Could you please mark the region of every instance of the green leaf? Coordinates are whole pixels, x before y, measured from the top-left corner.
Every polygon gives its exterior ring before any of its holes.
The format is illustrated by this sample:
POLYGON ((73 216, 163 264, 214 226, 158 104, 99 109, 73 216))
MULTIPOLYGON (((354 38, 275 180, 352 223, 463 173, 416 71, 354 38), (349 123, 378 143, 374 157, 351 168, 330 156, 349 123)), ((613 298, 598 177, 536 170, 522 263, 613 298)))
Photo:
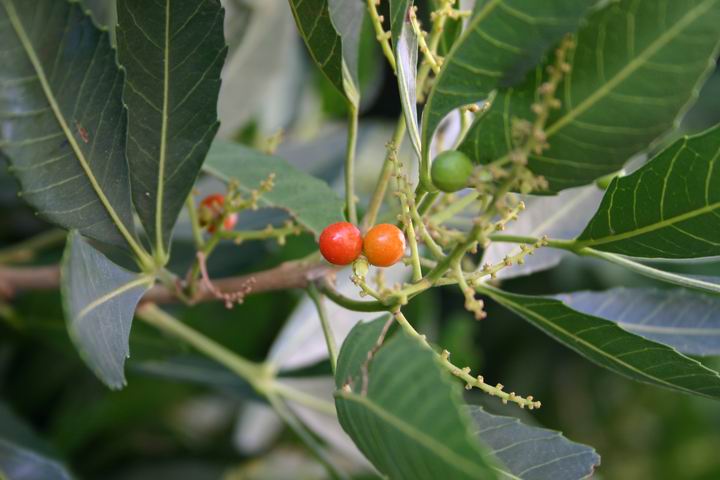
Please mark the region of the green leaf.
MULTIPOLYGON (((620 169, 631 156, 647 148, 653 141, 673 127, 678 116, 697 95, 701 83, 713 67, 720 37, 720 0, 622 0, 611 3, 590 17, 586 26, 578 32, 575 46, 568 59, 572 69, 558 90, 562 108, 551 115, 545 130, 550 148, 540 155, 530 155, 529 169, 548 180, 552 191, 590 183, 600 177, 620 169)), ((500 90, 490 111, 472 127, 460 149, 479 162, 486 163, 506 156, 511 146, 513 118, 534 119, 531 109, 546 66, 538 68, 520 87, 500 90)))
POLYGON ((223 30, 224 12, 218 0, 199 0, 195 2, 170 1, 120 0, 118 4, 118 25, 116 29, 119 60, 126 69, 127 77, 123 95, 128 108, 128 135, 127 156, 130 167, 133 200, 143 225, 158 252, 166 253, 174 225, 186 199, 194 184, 211 143, 218 129, 217 102, 220 85, 220 75, 226 52, 223 30))
POLYGON ((153 277, 137 274, 118 266, 94 248, 75 230, 69 234, 61 269, 61 288, 68 331, 72 340, 85 362, 104 383, 113 389, 122 388, 126 383, 123 369, 125 360, 129 355, 129 335, 135 309, 140 299, 153 283, 153 277))
POLYGON ((359 104, 359 89, 357 79, 357 68, 360 26, 363 20, 357 5, 362 2, 347 2, 340 0, 288 0, 299 31, 313 60, 336 89, 355 105, 359 104))
POLYGON ((625 330, 656 342, 671 346, 684 354, 704 356, 720 355, 720 298, 700 294, 683 290, 635 289, 616 288, 602 292, 586 291, 560 295, 557 297, 570 307, 583 313, 603 318, 615 322, 625 330))
POLYGON ((610 185, 597 212, 577 241, 578 247, 591 247, 597 250, 639 257, 664 258, 693 258, 720 255, 720 190, 714 186, 720 185, 720 125, 698 136, 681 138, 631 175, 615 179, 610 185))
POLYGON ((0 461, 0 478, 11 480, 24 480, 47 479, 68 480, 72 477, 63 465, 53 458, 49 448, 44 441, 36 436, 24 422, 13 414, 4 404, 0 403, 0 461))
POLYGON ((477 2, 473 15, 465 29, 445 59, 426 104, 422 121, 422 134, 423 156, 427 163, 432 135, 442 119, 455 108, 486 99, 495 88, 513 84, 522 78, 526 71, 534 65, 548 47, 566 33, 574 30, 594 0, 548 0, 541 2, 529 0, 484 0, 477 2))
POLYGON ((491 450, 507 466, 502 470, 510 478, 521 478, 527 480, 573 480, 590 477, 600 462, 600 458, 593 448, 570 441, 559 432, 542 428, 525 425, 515 418, 490 414, 478 406, 467 406, 475 424, 474 434, 484 443, 489 446, 491 450))
POLYGON ((278 208, 288 211, 295 220, 317 236, 327 225, 344 220, 344 203, 326 183, 293 167, 280 157, 260 153, 242 145, 228 142, 216 141, 212 146, 205 167, 206 172, 225 181, 236 180, 240 182, 240 190, 247 192, 256 189, 269 175, 274 174, 274 186, 271 191, 263 194, 258 201, 259 206, 264 207, 278 208))
POLYGON ((68 229, 77 229, 84 235, 103 242, 126 247, 129 243, 138 255, 142 250, 135 239, 127 166, 124 155, 126 136, 126 115, 122 103, 123 76, 115 61, 115 52, 110 46, 107 32, 96 28, 77 3, 52 0, 0 0, 0 88, 0 147, 10 160, 13 172, 20 181, 24 198, 48 220, 68 229))
MULTIPOLYGON (((360 39, 363 22, 365 17, 366 7, 365 3, 361 1, 333 0, 328 0, 330 18, 341 38, 343 61, 353 87, 358 93, 360 84, 359 77, 360 39)), ((348 96, 351 96, 346 83, 345 89, 348 96)))
POLYGON ((716 399, 720 399, 720 374, 664 345, 659 344, 625 331, 614 322, 575 311, 557 299, 513 294, 483 285, 478 290, 517 314, 550 336, 597 364, 614 372, 635 380, 690 394, 716 399))
POLYGON ((416 340, 401 333, 386 341, 374 356, 369 366, 367 392, 363 393, 361 367, 388 317, 383 317, 370 323, 356 326, 344 343, 340 354, 336 379, 337 385, 344 385, 351 379, 347 387, 343 386, 336 394, 336 406, 340 423, 359 448, 380 472, 390 478, 411 478, 416 479, 449 478, 457 479, 496 478, 497 465, 469 431, 470 420, 462 409, 459 388, 440 367, 431 351, 416 340))
POLYGON ((699 291, 716 295, 720 294, 720 277, 705 276, 667 271, 653 266, 644 264, 634 259, 611 253, 607 253, 587 248, 581 251, 584 255, 596 257, 623 267, 634 272, 647 277, 664 282, 699 291))
POLYGON ((418 38, 407 19, 408 9, 412 7, 412 2, 407 0, 391 0, 390 6, 393 49, 396 60, 397 72, 397 78, 401 102, 407 128, 411 143, 419 159, 422 149, 418 121, 416 84, 418 56, 418 38))

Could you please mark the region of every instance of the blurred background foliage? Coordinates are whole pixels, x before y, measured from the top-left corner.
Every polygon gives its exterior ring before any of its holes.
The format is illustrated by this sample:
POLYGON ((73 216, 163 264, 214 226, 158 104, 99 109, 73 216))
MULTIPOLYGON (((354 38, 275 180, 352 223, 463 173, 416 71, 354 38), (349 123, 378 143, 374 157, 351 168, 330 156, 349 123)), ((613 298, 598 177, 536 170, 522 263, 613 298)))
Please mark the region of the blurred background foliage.
MULTIPOLYGON (((56 291, 20 294, 11 304, 0 303, 0 402, 45 439, 47 445, 79 478, 128 480, 149 478, 214 479, 322 478, 323 472, 290 432, 278 432, 272 419, 249 432, 240 428, 244 409, 252 409, 258 400, 236 378, 138 322, 133 327, 127 389, 110 393, 82 363, 67 336, 56 291)), ((720 479, 720 409, 716 403, 630 382, 589 363, 506 311, 489 304, 487 320, 477 322, 464 310, 461 295, 450 288, 430 291, 413 302, 406 314, 430 337, 452 352, 455 361, 543 400, 543 408, 529 414, 473 392, 469 400, 497 413, 519 415, 526 421, 562 431, 573 440, 594 446, 603 458, 597 479, 720 479)), ((279 155, 339 188, 344 144, 344 105, 336 92, 310 63, 284 0, 226 0, 226 36, 230 47, 220 102, 223 135, 263 149, 282 132, 279 155)), ((254 296, 230 311, 218 302, 175 311, 184 321, 245 357, 263 360, 281 328, 298 304, 302 292, 279 292, 254 296)), ((359 157, 360 194, 369 194, 400 107, 394 78, 378 53, 371 31, 367 29, 360 62, 363 97, 359 157)), ((615 267, 586 259, 567 258, 556 269, 505 282, 510 291, 541 294, 648 284, 648 280, 615 267)), ((309 253, 316 247, 311 236, 292 237, 284 249, 271 242, 227 246, 213 258, 212 275, 221 276, 257 270, 309 253)), ((3 168, 0 174, 0 249, 49 229, 16 195, 16 185, 3 168)), ((700 93, 699 99, 680 125, 679 133, 696 133, 720 121, 720 73, 714 73, 700 93)), ((191 253, 189 234, 182 224, 174 250, 176 271, 181 271, 191 253)), ((100 24, 113 24, 114 9, 111 0, 84 0, 100 24)), ((283 215, 278 212, 262 211, 242 218, 243 227, 261 227, 283 215)), ((690 272, 720 275, 720 262, 674 266, 690 272)), ((31 263, 44 264, 59 260, 60 245, 34 258, 31 263)), ((303 373, 330 373, 326 362, 305 368, 303 373)), ((210 191, 218 186, 203 180, 198 188, 210 191)), ((7 418, 0 417, 0 430, 10 428, 7 418)))

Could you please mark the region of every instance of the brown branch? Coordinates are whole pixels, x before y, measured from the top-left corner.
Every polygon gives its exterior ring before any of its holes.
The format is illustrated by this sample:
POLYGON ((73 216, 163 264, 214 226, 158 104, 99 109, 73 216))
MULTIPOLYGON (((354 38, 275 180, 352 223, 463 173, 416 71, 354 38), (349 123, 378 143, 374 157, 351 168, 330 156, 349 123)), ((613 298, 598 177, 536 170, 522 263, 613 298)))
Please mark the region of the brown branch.
MULTIPOLYGON (((252 283, 252 290, 247 294, 254 294, 266 292, 307 287, 311 281, 325 276, 332 272, 332 268, 326 264, 318 262, 296 261, 282 264, 276 267, 260 272, 214 280, 213 285, 218 291, 230 294, 244 289, 252 283)), ((58 266, 12 268, 10 267, 0 267, 0 298, 8 298, 21 291, 34 290, 50 290, 59 288, 60 278, 58 266)), ((157 284, 143 298, 143 302, 151 302, 160 304, 169 303, 175 303, 179 301, 174 292, 163 285, 157 284)), ((202 284, 192 302, 200 302, 217 300, 217 295, 202 284)))

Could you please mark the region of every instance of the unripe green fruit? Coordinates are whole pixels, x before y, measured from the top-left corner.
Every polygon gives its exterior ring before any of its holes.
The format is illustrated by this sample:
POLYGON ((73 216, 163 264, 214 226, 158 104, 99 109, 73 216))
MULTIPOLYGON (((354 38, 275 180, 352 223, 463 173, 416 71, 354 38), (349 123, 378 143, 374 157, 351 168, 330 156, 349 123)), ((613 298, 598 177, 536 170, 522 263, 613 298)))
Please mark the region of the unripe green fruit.
POLYGON ((472 161, 463 153, 455 150, 451 150, 443 152, 436 157, 432 163, 431 172, 432 182, 439 190, 449 193, 455 192, 466 187, 474 168, 472 161))

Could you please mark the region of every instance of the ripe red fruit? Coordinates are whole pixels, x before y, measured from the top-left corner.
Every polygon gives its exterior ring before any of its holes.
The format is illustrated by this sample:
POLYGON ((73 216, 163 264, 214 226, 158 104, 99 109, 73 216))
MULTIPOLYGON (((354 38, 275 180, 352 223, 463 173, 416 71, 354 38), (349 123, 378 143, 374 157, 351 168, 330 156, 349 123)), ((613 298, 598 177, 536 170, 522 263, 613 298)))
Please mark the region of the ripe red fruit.
POLYGON ((322 232, 319 238, 319 245, 321 253, 326 260, 331 263, 337 265, 347 265, 356 260, 362 251, 362 247, 363 243, 361 234, 358 228, 349 222, 337 222, 326 227, 322 232))
MULTIPOLYGON (((216 229, 215 223, 223 213, 225 197, 221 193, 216 193, 207 196, 201 201, 198 214, 199 222, 202 227, 206 227, 209 233, 214 233, 216 229)), ((237 222, 237 213, 232 213, 226 217, 223 223, 223 229, 229 231, 233 229, 237 222)))
POLYGON ((394 264, 402 258, 405 252, 405 238, 403 233, 397 226, 390 224, 378 224, 368 231, 364 239, 364 252, 370 264, 381 267, 388 267, 394 264))

